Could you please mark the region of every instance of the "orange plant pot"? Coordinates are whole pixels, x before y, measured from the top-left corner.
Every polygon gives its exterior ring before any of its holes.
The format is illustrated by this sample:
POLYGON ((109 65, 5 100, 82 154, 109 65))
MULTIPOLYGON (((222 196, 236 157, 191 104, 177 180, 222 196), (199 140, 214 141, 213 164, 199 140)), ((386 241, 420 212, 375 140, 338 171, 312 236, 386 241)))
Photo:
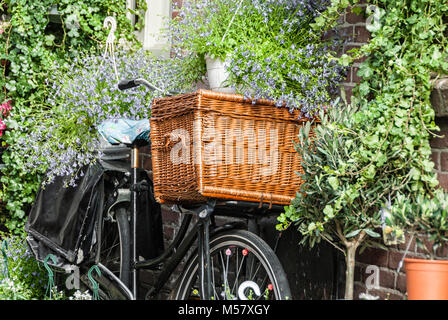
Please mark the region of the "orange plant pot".
POLYGON ((414 259, 410 259, 406 258, 404 261, 405 265, 407 288, 408 300, 448 300, 448 260, 436 260, 414 259))

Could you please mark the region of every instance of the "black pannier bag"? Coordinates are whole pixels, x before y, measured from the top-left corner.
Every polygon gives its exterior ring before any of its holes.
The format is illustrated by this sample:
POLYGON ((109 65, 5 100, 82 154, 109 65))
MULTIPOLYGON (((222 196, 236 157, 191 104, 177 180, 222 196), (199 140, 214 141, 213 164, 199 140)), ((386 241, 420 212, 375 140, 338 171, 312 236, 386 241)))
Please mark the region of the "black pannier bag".
MULTIPOLYGON (((86 261, 97 261, 98 243, 102 218, 114 203, 114 184, 110 180, 110 176, 123 175, 130 170, 130 163, 125 150, 115 147, 110 149, 98 162, 82 169, 86 173, 76 181, 76 187, 64 187, 65 177, 56 177, 52 183, 40 188, 36 196, 35 202, 30 212, 25 228, 28 235, 27 241, 37 260, 43 261, 50 252, 56 257, 57 263, 47 260, 50 265, 63 268, 68 265, 78 265, 86 261)), ((150 259, 160 255, 163 251, 163 232, 161 210, 160 204, 153 199, 152 184, 145 170, 138 169, 139 179, 144 179, 149 182, 150 190, 139 193, 137 207, 138 211, 137 240, 137 254, 139 258, 150 259)), ((126 207, 130 209, 130 203, 124 203, 126 207)), ((124 188, 130 188, 127 184, 124 188)))
POLYGON ((96 228, 98 219, 101 215, 103 205, 104 169, 97 163, 82 169, 86 173, 76 181, 76 186, 64 186, 67 177, 56 177, 53 182, 39 189, 24 230, 28 233, 27 241, 38 261, 43 261, 50 252, 58 259, 56 264, 49 260, 49 264, 61 267, 67 264, 79 264, 88 257, 96 243, 96 228))

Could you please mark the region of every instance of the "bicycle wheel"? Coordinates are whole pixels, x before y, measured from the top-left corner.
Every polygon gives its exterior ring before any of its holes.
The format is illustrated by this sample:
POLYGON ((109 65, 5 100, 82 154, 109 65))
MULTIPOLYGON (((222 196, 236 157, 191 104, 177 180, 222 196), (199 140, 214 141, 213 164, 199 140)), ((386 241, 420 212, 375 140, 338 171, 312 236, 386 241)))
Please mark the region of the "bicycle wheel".
MULTIPOLYGON (((103 224, 100 257, 99 262, 109 270, 117 277, 129 288, 131 274, 130 269, 130 224, 128 220, 128 209, 122 207, 118 207, 115 212, 114 219, 103 220, 103 224)), ((101 299, 112 300, 118 300, 125 299, 125 296, 119 288, 115 286, 113 282, 104 275, 99 276, 93 275, 99 286, 99 294, 101 299)), ((91 284, 85 273, 81 279, 91 288, 91 284)))
POLYGON ((130 283, 130 258, 131 254, 130 249, 130 224, 128 220, 128 210, 123 207, 116 208, 115 217, 115 221, 105 221, 103 229, 103 237, 100 256, 100 262, 119 278, 128 287, 130 283))
MULTIPOLYGON (((210 255, 212 271, 212 300, 218 300, 253 299, 282 300, 291 298, 290 290, 286 275, 277 257, 271 248, 261 238, 250 232, 243 230, 230 230, 213 236, 210 241, 210 255)), ((197 251, 192 254, 187 263, 183 273, 179 279, 176 292, 173 298, 181 300, 199 299, 199 285, 197 251)))

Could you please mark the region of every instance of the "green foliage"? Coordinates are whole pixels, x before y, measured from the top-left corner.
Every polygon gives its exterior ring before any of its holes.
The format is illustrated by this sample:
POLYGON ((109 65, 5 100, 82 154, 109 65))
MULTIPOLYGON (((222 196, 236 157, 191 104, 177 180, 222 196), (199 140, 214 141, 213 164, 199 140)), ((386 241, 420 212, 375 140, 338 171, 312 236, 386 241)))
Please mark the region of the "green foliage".
MULTIPOLYGON (((17 140, 27 138, 23 133, 13 129, 30 127, 32 124, 29 119, 37 112, 45 108, 48 91, 46 80, 55 63, 63 64, 82 52, 95 51, 104 42, 108 32, 103 26, 104 17, 114 14, 117 20, 116 37, 134 42, 134 28, 126 18, 126 2, 117 0, 64 0, 60 1, 52 0, 11 0, 2 2, 2 6, 11 19, 3 25, 4 31, 0 37, 0 59, 7 61, 4 65, 0 78, 1 91, 0 101, 12 100, 13 108, 7 123, 8 129, 3 137, 2 145, 13 146, 17 140), (55 4, 60 15, 48 15, 55 4)), ((1 213, 0 222, 6 224, 9 230, 16 233, 22 232, 26 212, 32 202, 40 182, 40 175, 31 175, 24 172, 24 157, 8 149, 3 155, 3 161, 6 167, 0 180, 2 186, 0 197, 6 205, 6 212, 1 213)), ((137 10, 140 17, 139 22, 143 21, 141 7, 137 10)))
POLYGON ((405 230, 411 233, 417 233, 416 242, 420 248, 424 249, 429 258, 433 259, 441 255, 448 241, 448 195, 440 189, 435 192, 433 197, 429 198, 423 195, 419 195, 416 199, 412 199, 402 194, 398 194, 391 208, 390 215, 386 222, 391 232, 395 232, 405 230))
POLYGON ((0 274, 0 300, 20 300, 43 299, 45 296, 45 286, 47 279, 45 270, 35 259, 29 250, 24 239, 14 236, 3 239, 7 241, 8 249, 6 250, 6 260, 8 268, 8 272, 4 271, 5 259, 3 255, 0 258, 0 267, 2 271, 0 274))
POLYGON ((201 0, 188 1, 182 4, 180 18, 171 20, 169 24, 169 34, 178 46, 179 50, 186 50, 189 52, 195 52, 198 56, 203 57, 208 54, 213 58, 220 58, 224 61, 228 54, 232 53, 237 45, 257 36, 259 32, 266 31, 267 26, 260 24, 259 19, 253 20, 246 16, 247 12, 243 7, 246 5, 245 1, 218 0, 211 3, 201 0))
MULTIPOLYGON (((299 152, 304 158, 305 181, 296 198, 280 217, 279 229, 296 221, 301 232, 311 245, 324 238, 346 253, 347 271, 346 298, 352 295, 353 286, 349 277, 353 278, 354 258, 353 249, 371 239, 381 238, 376 229, 382 226, 381 209, 392 206, 391 212, 407 212, 416 216, 407 220, 411 224, 415 223, 435 240, 444 238, 446 219, 442 209, 433 211, 425 209, 433 199, 438 182, 430 157, 431 151, 429 140, 438 129, 434 121, 435 114, 430 101, 432 87, 431 73, 448 74, 447 26, 448 22, 448 8, 445 1, 393 0, 372 0, 367 3, 372 23, 367 25, 372 37, 369 43, 337 59, 344 65, 348 65, 361 56, 366 55, 368 59, 360 65, 358 75, 363 79, 356 88, 352 103, 359 110, 353 113, 340 111, 341 119, 329 112, 328 119, 322 115, 322 126, 316 129, 315 146, 306 141, 299 152), (401 194, 408 198, 409 206, 404 208, 401 194)), ((317 29, 334 27, 341 13, 350 5, 357 4, 356 0, 336 0, 316 21, 313 27, 317 29)), ((308 138, 301 132, 301 140, 308 138)), ((388 231, 399 232, 397 227, 388 231)))
MULTIPOLYGON (((434 111, 430 102, 431 85, 430 72, 448 73, 448 56, 446 30, 448 9, 444 1, 432 1, 428 2, 395 0, 391 1, 370 1, 378 6, 376 27, 372 31, 372 40, 361 48, 361 52, 368 55, 368 59, 360 66, 358 75, 363 78, 356 91, 357 95, 353 102, 360 109, 344 121, 338 120, 326 124, 328 136, 321 129, 317 130, 317 155, 305 155, 304 163, 311 173, 307 178, 314 180, 315 186, 310 181, 301 188, 309 196, 303 197, 299 194, 282 219, 289 217, 295 218, 293 207, 300 211, 315 211, 305 206, 318 201, 321 215, 316 215, 313 223, 312 214, 306 228, 315 235, 320 235, 322 226, 326 221, 341 213, 345 224, 354 224, 350 227, 340 229, 345 238, 358 234, 363 230, 369 235, 378 236, 371 228, 377 226, 379 209, 402 192, 414 199, 422 195, 431 195, 438 183, 430 156, 431 152, 429 141, 433 130, 439 130, 434 122, 434 111), (335 152, 318 146, 322 144, 334 145, 335 152), (320 179, 325 179, 326 188, 321 188, 320 179), (317 165, 321 166, 324 174, 315 170, 317 165), (345 141, 338 142, 342 134, 345 141)), ((335 8, 330 8, 326 14, 332 15, 347 7, 347 1, 340 1, 335 8)))
POLYGON ((359 240, 367 235, 377 239, 380 235, 374 230, 381 225, 381 216, 378 210, 383 201, 384 192, 390 191, 389 173, 374 166, 364 167, 364 163, 354 161, 354 155, 359 154, 363 144, 364 135, 356 129, 355 115, 357 111, 355 107, 338 105, 329 109, 327 113, 320 112, 320 122, 311 132, 311 122, 306 123, 300 130, 299 139, 296 149, 302 160, 303 172, 302 177, 304 182, 291 205, 285 208, 285 213, 278 217, 280 224, 277 229, 285 229, 292 221, 297 224, 302 236, 301 243, 313 246, 322 240, 328 241, 343 252, 350 242, 359 240))

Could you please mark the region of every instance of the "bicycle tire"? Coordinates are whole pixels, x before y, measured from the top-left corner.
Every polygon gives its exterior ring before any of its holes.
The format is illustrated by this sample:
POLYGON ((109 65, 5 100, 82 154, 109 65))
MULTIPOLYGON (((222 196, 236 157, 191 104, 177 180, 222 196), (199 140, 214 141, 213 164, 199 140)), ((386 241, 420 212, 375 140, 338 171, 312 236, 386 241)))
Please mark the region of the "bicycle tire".
MULTIPOLYGON (((131 257, 130 246, 130 224, 128 220, 129 213, 129 209, 125 207, 118 207, 115 212, 115 221, 103 221, 103 227, 101 249, 99 263, 103 264, 108 269, 116 275, 128 288, 131 280, 130 261, 131 257)), ((118 287, 104 275, 99 276, 94 275, 95 280, 99 286, 99 295, 102 300, 119 300, 126 299, 126 295, 122 293, 121 289, 118 287)), ((82 278, 84 283, 88 285, 91 290, 91 285, 85 274, 82 278)))
MULTIPOLYGON (((246 249, 246 253, 251 253, 253 257, 257 258, 264 269, 269 279, 268 281, 272 287, 272 298, 279 300, 286 300, 291 299, 291 294, 287 278, 283 268, 277 256, 268 244, 258 236, 246 230, 229 230, 217 234, 212 237, 210 241, 210 253, 211 259, 225 248, 226 252, 231 249, 234 250, 235 258, 238 259, 238 248, 240 248, 242 253, 246 249)), ((174 299, 179 300, 185 300, 189 298, 196 299, 190 295, 198 281, 197 270, 198 272, 197 250, 195 250, 190 257, 187 262, 183 272, 179 278, 175 291, 174 299)), ((236 274, 236 281, 232 287, 232 292, 227 293, 223 296, 216 293, 217 284, 212 279, 214 295, 212 299, 229 298, 236 297, 239 295, 233 294, 233 290, 241 279, 238 279, 239 275, 239 269, 236 274)), ((212 261, 212 273, 215 280, 215 267, 212 261)), ((225 291, 230 291, 230 285, 225 291)), ((229 273, 229 269, 227 269, 227 277, 229 273)), ((243 282, 237 286, 240 288, 243 282)), ((218 283, 218 287, 224 286, 218 283)), ((241 269, 241 265, 237 268, 241 269)))

